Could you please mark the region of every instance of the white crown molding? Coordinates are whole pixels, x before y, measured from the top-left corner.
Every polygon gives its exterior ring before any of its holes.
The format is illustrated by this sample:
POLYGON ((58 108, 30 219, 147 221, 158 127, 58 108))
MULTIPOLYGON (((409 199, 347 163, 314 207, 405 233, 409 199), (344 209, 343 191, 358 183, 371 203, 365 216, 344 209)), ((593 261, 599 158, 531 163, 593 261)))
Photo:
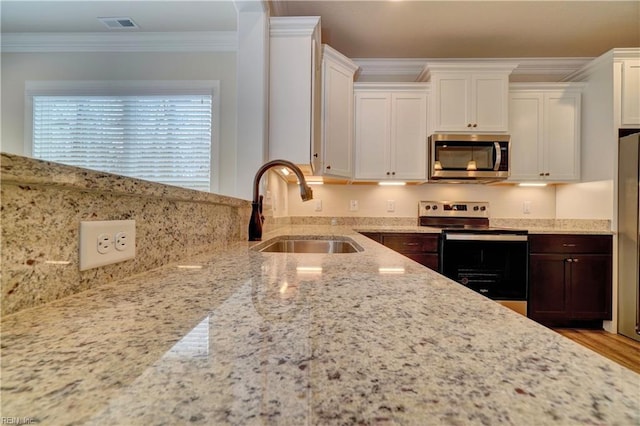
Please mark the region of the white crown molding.
POLYGON ((606 68, 612 66, 615 61, 619 61, 627 59, 635 59, 640 58, 640 48, 614 48, 591 61, 584 64, 584 65, 573 72, 567 75, 563 81, 583 81, 587 79, 595 72, 602 67, 606 68))
POLYGON ((320 26, 320 16, 288 17, 271 17, 269 20, 270 35, 289 36, 293 37, 302 36, 308 36, 312 35, 316 28, 320 26))
POLYGON ((360 68, 360 75, 374 76, 379 75, 417 76, 423 69, 427 60, 425 59, 404 59, 400 58, 390 59, 377 59, 358 58, 352 59, 360 68))
POLYGON ((571 91, 575 91, 580 92, 585 88, 587 84, 582 82, 524 82, 522 83, 509 83, 509 90, 523 92, 529 91, 538 92, 544 90, 559 90, 564 92, 571 91))
POLYGON ((474 67, 493 67, 504 64, 515 67, 512 72, 513 75, 537 75, 556 76, 559 82, 566 76, 578 70, 594 59, 579 57, 573 58, 502 58, 464 59, 447 58, 429 59, 425 58, 419 59, 367 59, 361 58, 352 60, 361 67, 360 76, 413 76, 415 81, 428 81, 428 67, 435 68, 445 63, 452 64, 470 65, 474 67))
POLYGON ((238 46, 237 35, 236 31, 204 31, 202 32, 150 32, 102 33, 10 33, 2 34, 1 46, 3 53, 37 53, 60 52, 235 52, 238 46))
POLYGON ((322 47, 322 51, 323 57, 326 57, 340 64, 344 67, 355 73, 359 69, 358 65, 351 60, 350 59, 328 45, 323 43, 322 47))
POLYGON ((420 91, 430 91, 431 83, 419 82, 354 82, 354 90, 381 91, 420 91))

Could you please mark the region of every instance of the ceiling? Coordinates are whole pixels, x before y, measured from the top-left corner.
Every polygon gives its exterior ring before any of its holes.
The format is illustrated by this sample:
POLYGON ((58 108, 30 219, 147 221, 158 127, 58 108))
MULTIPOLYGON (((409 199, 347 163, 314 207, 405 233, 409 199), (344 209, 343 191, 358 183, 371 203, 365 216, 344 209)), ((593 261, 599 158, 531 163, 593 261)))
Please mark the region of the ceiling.
POLYGON ((595 57, 615 47, 640 47, 640 1, 482 1, 428 1, 403 0, 389 1, 318 1, 314 0, 296 1, 283 1, 273 0, 272 15, 286 16, 307 15, 321 16, 322 40, 350 58, 493 58, 516 57, 595 57))
POLYGON ((96 18, 101 17, 130 17, 140 28, 136 30, 125 30, 123 31, 157 32, 208 31, 236 31, 237 13, 232 0, 196 1, 181 0, 177 1, 154 1, 140 0, 122 1, 100 0, 66 1, 46 0, 42 1, 24 0, 2 0, 0 4, 1 20, 1 29, 3 33, 82 32, 112 32, 96 18))
MULTIPOLYGON (((323 41, 351 58, 423 58, 596 57, 614 47, 640 47, 640 1, 528 1, 522 0, 500 1, 475 0, 471 1, 392 0, 378 1, 354 0, 305 0, 299 1, 273 0, 269 3, 272 16, 321 16, 323 41)), ((110 31, 95 18, 108 16, 130 17, 139 25, 141 32, 236 31, 236 9, 232 0, 162 1, 113 1, 105 0, 63 1, 1 0, 1 28, 3 33, 38 32, 103 32, 110 31)))

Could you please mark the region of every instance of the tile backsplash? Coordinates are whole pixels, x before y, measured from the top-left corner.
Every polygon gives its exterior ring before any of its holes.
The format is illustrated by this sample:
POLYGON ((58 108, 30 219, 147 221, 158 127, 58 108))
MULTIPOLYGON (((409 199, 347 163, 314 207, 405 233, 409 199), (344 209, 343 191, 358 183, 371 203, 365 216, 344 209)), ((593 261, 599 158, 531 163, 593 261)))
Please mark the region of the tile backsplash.
POLYGON ((2 316, 45 303, 79 292, 100 284, 140 273, 202 253, 223 250, 231 242, 246 241, 250 202, 234 198, 169 186, 3 153, 1 159, 1 204, 2 316), (80 222, 90 220, 117 220, 130 219, 136 220, 136 259, 85 271, 79 271, 78 241, 80 222))

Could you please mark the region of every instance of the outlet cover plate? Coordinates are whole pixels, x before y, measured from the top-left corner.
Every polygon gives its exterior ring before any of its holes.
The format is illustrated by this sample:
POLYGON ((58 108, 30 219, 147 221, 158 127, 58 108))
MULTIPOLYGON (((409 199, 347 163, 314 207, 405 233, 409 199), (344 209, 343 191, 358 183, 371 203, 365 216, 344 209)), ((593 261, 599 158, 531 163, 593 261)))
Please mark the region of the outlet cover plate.
POLYGON ((135 220, 115 220, 111 221, 81 221, 80 226, 79 259, 79 269, 82 271, 135 258, 135 220), (115 246, 106 253, 102 254, 98 252, 98 242, 99 236, 106 234, 111 237, 111 244, 115 244, 116 235, 123 232, 126 233, 128 239, 126 250, 116 250, 115 246))

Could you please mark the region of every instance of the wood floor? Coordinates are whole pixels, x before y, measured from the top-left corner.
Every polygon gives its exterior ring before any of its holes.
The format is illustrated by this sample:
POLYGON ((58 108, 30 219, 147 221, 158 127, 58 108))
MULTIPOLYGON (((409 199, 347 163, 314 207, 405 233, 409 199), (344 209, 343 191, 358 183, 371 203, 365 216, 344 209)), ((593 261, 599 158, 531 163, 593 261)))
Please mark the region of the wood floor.
POLYGON ((572 340, 640 374, 640 342, 618 334, 614 334, 601 330, 575 329, 564 329, 556 328, 555 331, 572 340))

